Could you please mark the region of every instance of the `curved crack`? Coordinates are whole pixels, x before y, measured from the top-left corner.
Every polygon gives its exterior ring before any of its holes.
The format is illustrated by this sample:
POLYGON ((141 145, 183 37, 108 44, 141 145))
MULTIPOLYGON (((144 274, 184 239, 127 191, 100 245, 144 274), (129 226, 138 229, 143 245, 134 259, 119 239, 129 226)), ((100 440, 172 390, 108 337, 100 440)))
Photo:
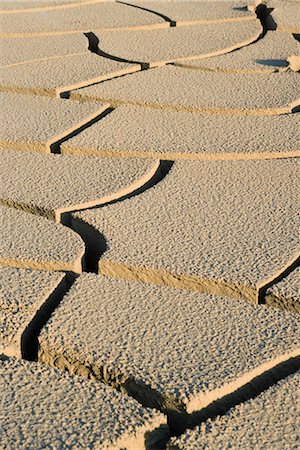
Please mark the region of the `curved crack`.
POLYGON ((158 16, 170 24, 170 27, 176 27, 176 21, 171 19, 171 18, 157 11, 147 8, 137 5, 128 3, 120 0, 116 0, 116 3, 122 4, 127 6, 142 10, 148 12, 149 12, 157 16, 158 16))

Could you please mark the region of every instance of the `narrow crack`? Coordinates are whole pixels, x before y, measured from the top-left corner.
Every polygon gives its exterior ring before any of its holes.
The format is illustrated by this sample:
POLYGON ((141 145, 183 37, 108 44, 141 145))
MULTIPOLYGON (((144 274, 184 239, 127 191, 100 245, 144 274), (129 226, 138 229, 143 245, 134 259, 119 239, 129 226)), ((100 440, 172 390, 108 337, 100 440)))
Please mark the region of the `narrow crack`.
POLYGON ((128 3, 120 0, 116 0, 116 4, 117 3, 131 7, 142 10, 148 12, 149 12, 161 18, 170 24, 170 27, 176 27, 176 21, 171 19, 171 18, 155 10, 150 9, 148 8, 133 4, 128 3))
POLYGON ((283 280, 285 278, 297 268, 300 266, 300 255, 299 253, 296 257, 280 270, 275 274, 268 280, 258 286, 257 291, 257 300, 259 304, 265 304, 266 302, 266 293, 269 288, 283 280))
POLYGON ((64 132, 48 141, 46 145, 50 150, 51 153, 60 153, 60 148, 61 144, 72 138, 76 136, 84 130, 88 128, 112 112, 114 108, 108 105, 104 105, 93 114, 74 126, 64 131, 64 132))

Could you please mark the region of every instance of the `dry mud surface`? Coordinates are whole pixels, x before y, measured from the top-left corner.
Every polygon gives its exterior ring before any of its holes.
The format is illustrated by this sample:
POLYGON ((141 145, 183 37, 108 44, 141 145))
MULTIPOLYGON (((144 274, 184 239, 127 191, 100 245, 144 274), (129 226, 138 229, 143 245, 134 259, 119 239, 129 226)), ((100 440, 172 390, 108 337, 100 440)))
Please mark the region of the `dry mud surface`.
POLYGON ((297 391, 300 365, 299 326, 300 298, 299 202, 300 112, 299 44, 300 4, 297 0, 271 0, 267 2, 232 0, 143 1, 67 0, 0 0, 0 279, 0 447, 6 449, 107 449, 112 450, 295 449, 299 446, 297 391))

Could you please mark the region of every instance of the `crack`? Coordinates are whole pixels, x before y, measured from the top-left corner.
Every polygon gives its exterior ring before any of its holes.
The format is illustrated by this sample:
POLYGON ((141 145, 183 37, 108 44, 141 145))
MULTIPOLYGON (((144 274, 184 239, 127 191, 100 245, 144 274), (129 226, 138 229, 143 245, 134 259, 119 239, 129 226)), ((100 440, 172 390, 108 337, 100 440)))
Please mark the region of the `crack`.
POLYGON ((67 274, 62 280, 55 290, 50 294, 48 298, 41 306, 27 325, 21 336, 21 357, 29 361, 38 361, 38 356, 39 346, 38 337, 42 329, 50 318, 52 314, 69 290, 77 278, 74 274, 67 274))
POLYGON ((141 70, 144 70, 149 68, 149 63, 146 62, 136 61, 126 59, 116 56, 110 54, 103 51, 99 48, 99 38, 92 32, 91 32, 84 33, 88 40, 89 45, 88 48, 89 51, 97 55, 114 61, 126 63, 133 64, 133 65, 138 64, 141 66, 141 70))
POLYGON ((171 18, 157 11, 147 8, 137 5, 128 3, 123 1, 117 0, 116 0, 116 4, 117 3, 131 7, 142 10, 148 12, 149 12, 161 18, 165 21, 168 22, 170 27, 176 27, 176 21, 171 19, 171 18))
POLYGON ((85 244, 86 251, 85 258, 86 266, 85 270, 88 272, 99 273, 99 260, 103 254, 107 249, 107 245, 105 237, 91 225, 80 219, 73 216, 72 213, 87 210, 91 208, 100 208, 109 204, 120 202, 132 197, 139 195, 158 184, 169 172, 173 164, 173 161, 160 160, 144 178, 137 183, 128 187, 127 189, 114 195, 110 200, 100 202, 98 199, 98 204, 92 205, 88 205, 84 208, 76 209, 61 214, 61 223, 69 227, 79 235, 85 244))
POLYGON ((89 116, 69 129, 65 130, 60 134, 54 137, 45 144, 50 153, 60 153, 60 145, 70 139, 76 136, 81 132, 111 113, 115 109, 106 104, 105 104, 94 113, 89 116))
POLYGON ((226 414, 229 409, 257 396, 279 381, 296 372, 300 367, 300 350, 298 349, 268 362, 245 374, 230 384, 224 386, 218 390, 213 391, 205 398, 204 394, 199 393, 199 398, 194 405, 186 405, 179 400, 162 394, 142 381, 126 374, 106 364, 102 365, 87 363, 73 356, 59 353, 45 346, 41 343, 39 348, 38 361, 56 368, 89 379, 107 384, 122 393, 129 395, 145 407, 157 409, 168 416, 168 424, 172 436, 177 436, 185 432, 187 428, 193 428, 208 419, 214 419, 218 416, 226 414))
POLYGON ((7 267, 25 269, 39 270, 46 271, 62 271, 72 275, 73 274, 78 274, 82 273, 83 268, 84 264, 84 253, 78 256, 76 260, 67 263, 60 261, 56 262, 50 261, 38 261, 16 258, 0 257, 0 267, 7 267))
POLYGON ((280 282, 297 268, 300 266, 300 254, 298 254, 282 268, 267 280, 261 283, 257 288, 257 300, 258 304, 269 304, 272 306, 279 307, 283 309, 290 309, 294 312, 298 312, 297 309, 297 305, 288 305, 286 301, 277 305, 273 303, 272 299, 267 299, 266 293, 269 288, 274 285, 280 282))

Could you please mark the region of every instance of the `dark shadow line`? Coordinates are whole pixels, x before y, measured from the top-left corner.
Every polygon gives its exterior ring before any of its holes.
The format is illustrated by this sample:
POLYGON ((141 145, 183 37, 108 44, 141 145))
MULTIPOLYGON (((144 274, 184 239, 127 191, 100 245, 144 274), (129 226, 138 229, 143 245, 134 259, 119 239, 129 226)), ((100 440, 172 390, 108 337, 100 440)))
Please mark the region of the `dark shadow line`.
POLYGON ((40 332, 50 318, 55 309, 57 308, 63 298, 70 289, 78 275, 71 272, 68 272, 60 283, 36 313, 33 319, 28 324, 21 337, 21 354, 23 359, 30 361, 37 361, 38 359, 39 344, 38 339, 40 332))
POLYGON ((116 4, 117 3, 132 7, 145 11, 149 12, 156 15, 160 17, 167 22, 171 23, 170 24, 170 27, 176 27, 176 21, 173 20, 169 17, 157 11, 137 5, 132 4, 118 0, 116 0, 116 4))
POLYGON ((83 131, 99 121, 105 117, 112 112, 116 108, 110 107, 109 107, 98 115, 75 130, 69 133, 69 134, 65 136, 61 139, 55 142, 50 145, 50 149, 51 153, 59 154, 61 153, 60 148, 61 144, 66 141, 76 136, 83 131))
POLYGON ((84 32, 86 33, 82 33, 87 37, 89 45, 88 44, 88 49, 90 52, 102 57, 118 62, 121 62, 131 64, 137 64, 141 65, 141 69, 144 70, 150 67, 149 63, 140 61, 130 60, 123 58, 115 56, 105 52, 99 48, 99 38, 92 32, 84 32))
POLYGON ((263 304, 265 303, 265 299, 266 291, 272 286, 280 282, 297 268, 300 266, 300 254, 293 263, 282 272, 276 277, 266 284, 259 289, 258 296, 258 302, 259 304, 263 304))

